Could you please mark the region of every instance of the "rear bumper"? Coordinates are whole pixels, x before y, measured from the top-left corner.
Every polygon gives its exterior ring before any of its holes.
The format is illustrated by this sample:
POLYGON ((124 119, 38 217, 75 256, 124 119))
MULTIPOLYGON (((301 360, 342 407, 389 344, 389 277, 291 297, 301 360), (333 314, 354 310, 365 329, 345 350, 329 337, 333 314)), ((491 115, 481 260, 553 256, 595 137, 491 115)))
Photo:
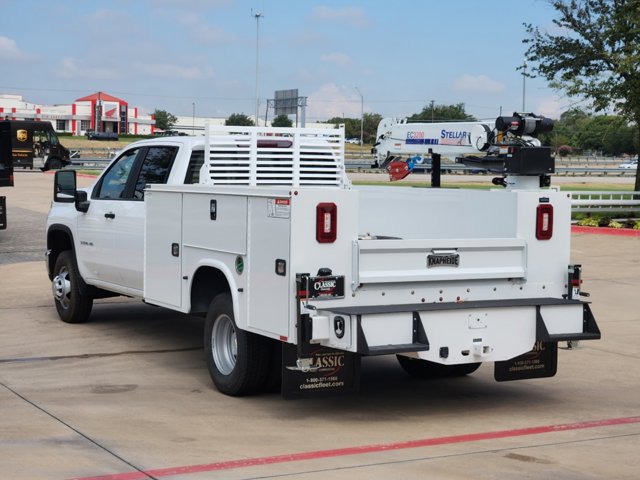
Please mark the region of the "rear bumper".
MULTIPOLYGON (((529 350, 535 341, 550 342, 599 339, 601 334, 588 303, 577 300, 550 298, 529 298, 523 299, 477 301, 454 303, 427 303, 400 305, 333 307, 322 311, 321 315, 327 317, 330 331, 337 317, 344 317, 351 326, 351 345, 346 349, 364 355, 375 355, 416 352, 420 358, 443 363, 465 363, 473 361, 499 361, 513 357, 529 350)), ((326 341, 314 337, 312 331, 308 339, 334 348, 347 347, 331 341, 331 331, 326 341)))

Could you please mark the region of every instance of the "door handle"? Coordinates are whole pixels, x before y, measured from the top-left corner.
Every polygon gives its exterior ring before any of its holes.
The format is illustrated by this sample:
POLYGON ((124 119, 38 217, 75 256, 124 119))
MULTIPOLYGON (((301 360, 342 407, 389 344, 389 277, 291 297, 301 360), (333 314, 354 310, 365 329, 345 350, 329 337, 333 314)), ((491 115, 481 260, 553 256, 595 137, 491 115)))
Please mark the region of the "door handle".
POLYGON ((115 217, 115 213, 111 212, 109 212, 104 214, 104 217, 108 219, 114 219, 115 217))

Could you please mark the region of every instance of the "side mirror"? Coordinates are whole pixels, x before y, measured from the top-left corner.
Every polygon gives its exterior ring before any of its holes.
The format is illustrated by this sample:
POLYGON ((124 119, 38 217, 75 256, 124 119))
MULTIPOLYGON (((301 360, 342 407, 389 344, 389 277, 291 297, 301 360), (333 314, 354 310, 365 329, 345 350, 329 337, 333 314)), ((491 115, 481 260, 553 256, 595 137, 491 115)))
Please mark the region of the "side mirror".
POLYGON ((87 198, 87 191, 76 191, 75 198, 75 207, 77 211, 84 213, 88 211, 90 203, 87 198))
POLYGON ((60 170, 55 172, 54 187, 54 202, 67 203, 74 203, 76 200, 76 172, 72 170, 60 170))

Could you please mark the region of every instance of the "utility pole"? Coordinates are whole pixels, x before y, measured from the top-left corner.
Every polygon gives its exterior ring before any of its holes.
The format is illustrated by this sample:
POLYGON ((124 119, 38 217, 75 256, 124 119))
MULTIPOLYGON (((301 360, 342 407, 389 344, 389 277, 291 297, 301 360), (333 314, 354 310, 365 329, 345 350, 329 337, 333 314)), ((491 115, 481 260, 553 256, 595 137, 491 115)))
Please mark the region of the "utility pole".
POLYGON ((431 100, 431 123, 434 123, 434 110, 435 100, 431 100))
POLYGON ((256 77, 255 82, 255 120, 256 126, 258 125, 259 103, 259 85, 258 81, 259 77, 259 21, 264 15, 260 12, 253 13, 253 10, 252 13, 256 20, 256 62, 255 73, 256 77))

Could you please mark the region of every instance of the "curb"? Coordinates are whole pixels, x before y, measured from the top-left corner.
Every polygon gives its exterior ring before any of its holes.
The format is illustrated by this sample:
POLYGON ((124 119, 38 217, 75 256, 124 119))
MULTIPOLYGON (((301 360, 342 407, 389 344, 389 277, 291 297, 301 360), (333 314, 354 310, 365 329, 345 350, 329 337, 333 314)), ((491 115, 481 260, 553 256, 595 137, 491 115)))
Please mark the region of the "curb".
POLYGON ((575 234, 586 234, 607 235, 612 236, 635 237, 640 237, 640 230, 626 229, 618 229, 603 227, 571 226, 571 232, 575 234))

